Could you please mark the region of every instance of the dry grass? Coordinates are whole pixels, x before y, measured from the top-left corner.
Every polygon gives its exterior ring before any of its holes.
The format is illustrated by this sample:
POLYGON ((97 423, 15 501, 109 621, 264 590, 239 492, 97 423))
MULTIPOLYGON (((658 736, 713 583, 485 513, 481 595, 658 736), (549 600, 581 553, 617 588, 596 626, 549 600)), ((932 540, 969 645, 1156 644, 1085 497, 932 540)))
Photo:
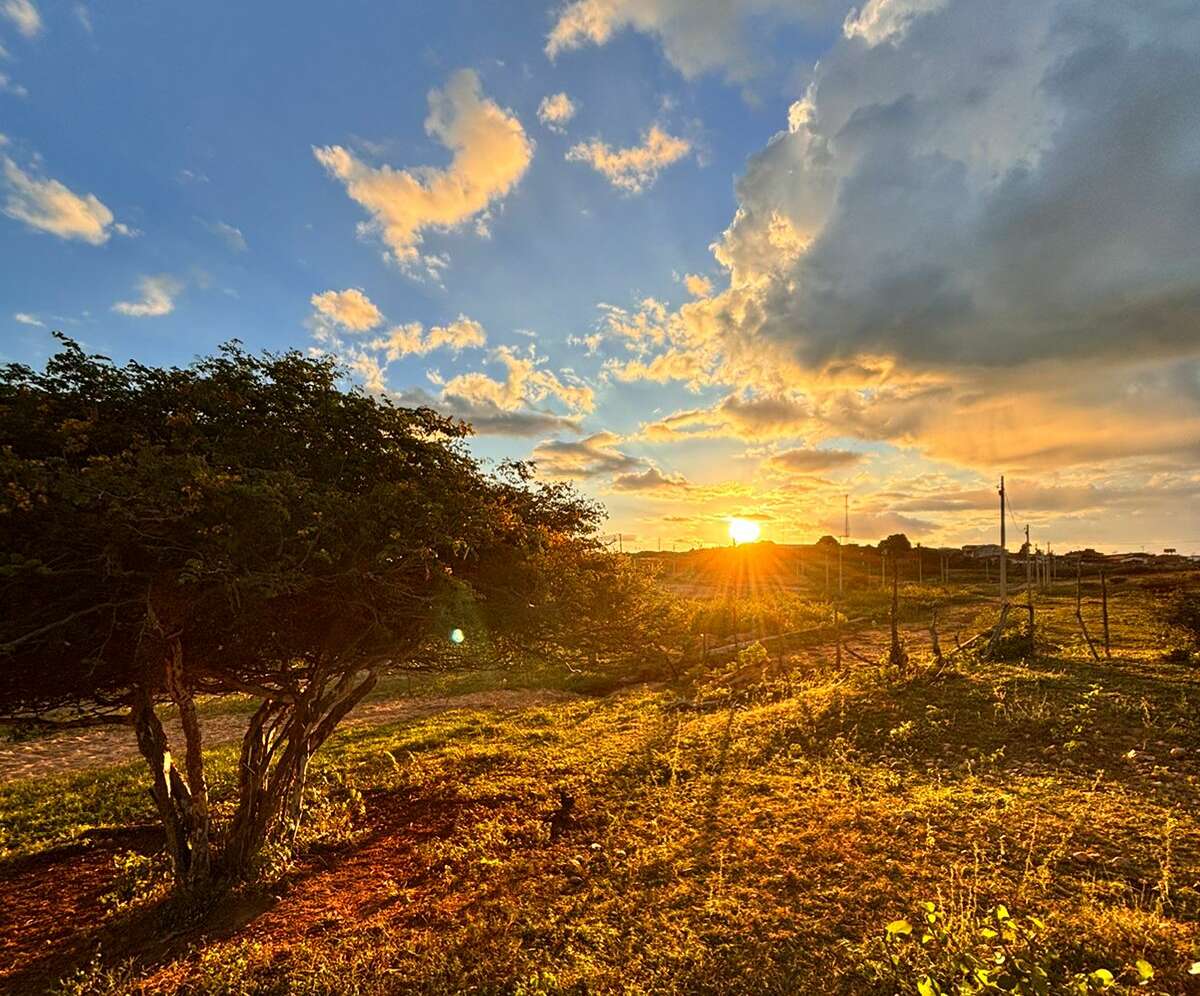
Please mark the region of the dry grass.
MULTIPOLYGON (((106 915, 99 901, 77 903, 79 927, 54 956, 14 947, 9 984, 29 986, 70 959, 86 964, 98 938, 104 958, 84 968, 67 991, 191 993, 576 992, 912 993, 925 972, 949 984, 958 970, 952 952, 987 947, 979 926, 997 905, 1046 924, 1025 950, 1064 993, 1075 974, 1107 968, 1117 980, 1108 991, 1188 993, 1200 919, 1200 744, 1194 724, 1200 697, 1194 666, 1164 657, 1168 637, 1152 620, 1153 592, 1130 584, 1114 595, 1114 660, 1096 664, 1074 633, 1066 591, 1044 617, 1046 646, 1030 661, 984 662, 965 656, 943 673, 902 676, 857 664, 838 672, 822 665, 721 696, 722 676, 705 676, 706 697, 689 688, 646 687, 518 709, 460 711, 341 733, 318 764, 317 784, 327 804, 326 836, 267 890, 224 899, 198 924, 181 925, 153 903, 106 915), (883 939, 888 922, 919 919, 923 900, 945 913, 949 942, 924 949, 916 938, 883 939), (562 786, 576 796, 577 825, 553 844, 544 823, 562 786), (1154 978, 1138 986, 1137 959, 1154 967, 1154 978)), ((75 814, 51 835, 56 841, 79 831, 92 794, 84 780, 61 780, 0 791, 0 818, 14 852, 44 844, 57 802, 75 814)), ((22 875, 52 876, 61 889, 78 879, 101 896, 95 877, 112 864, 93 850, 0 875, 0 906, 22 875)), ((143 810, 133 768, 104 776, 105 819, 124 819, 143 810)), ((0 930, 7 944, 21 929, 10 919, 0 930)), ((228 773, 217 756, 218 788, 228 773)))

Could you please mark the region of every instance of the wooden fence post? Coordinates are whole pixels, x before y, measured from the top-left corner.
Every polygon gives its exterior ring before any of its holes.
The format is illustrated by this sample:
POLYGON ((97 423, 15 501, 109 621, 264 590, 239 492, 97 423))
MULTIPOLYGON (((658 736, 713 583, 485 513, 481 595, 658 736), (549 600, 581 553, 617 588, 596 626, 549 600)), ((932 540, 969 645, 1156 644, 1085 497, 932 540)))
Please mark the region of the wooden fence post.
POLYGON ((1082 610, 1081 586, 1082 568, 1082 556, 1078 556, 1077 561, 1076 612, 1076 616, 1082 632, 1094 659, 1100 659, 1093 641, 1087 629, 1082 610))
POLYGON ((1106 658, 1111 659, 1111 650, 1109 628, 1108 601, 1106 573, 1103 569, 1100 572, 1102 604, 1102 618, 1105 653, 1106 658))

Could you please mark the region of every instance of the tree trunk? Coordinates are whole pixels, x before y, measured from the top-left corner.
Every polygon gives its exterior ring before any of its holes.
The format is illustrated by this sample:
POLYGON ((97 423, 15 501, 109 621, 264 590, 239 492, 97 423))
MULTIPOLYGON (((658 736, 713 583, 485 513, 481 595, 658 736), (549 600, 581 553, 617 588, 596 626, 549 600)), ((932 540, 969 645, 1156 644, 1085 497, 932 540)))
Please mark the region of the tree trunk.
POLYGON ((202 734, 192 693, 184 674, 182 646, 176 638, 172 643, 166 669, 167 685, 172 698, 178 709, 185 740, 185 766, 190 800, 184 815, 184 827, 190 856, 187 885, 191 887, 207 882, 210 876, 210 820, 208 806, 208 793, 202 751, 202 734))
POLYGON ((133 719, 139 747, 150 768, 154 784, 150 791, 164 828, 166 847, 172 866, 177 887, 188 890, 200 885, 208 879, 209 871, 206 854, 198 864, 194 859, 193 845, 195 827, 193 802, 189 787, 174 766, 166 734, 155 712, 149 691, 142 685, 135 689, 133 719))
POLYGON ((233 878, 246 877, 266 842, 285 834, 293 841, 302 812, 302 797, 309 759, 356 704, 372 690, 377 680, 377 672, 373 669, 355 686, 353 672, 344 674, 326 695, 323 681, 314 681, 295 703, 265 702, 254 715, 243 741, 241 771, 242 786, 238 809, 232 823, 223 857, 226 872, 233 878))

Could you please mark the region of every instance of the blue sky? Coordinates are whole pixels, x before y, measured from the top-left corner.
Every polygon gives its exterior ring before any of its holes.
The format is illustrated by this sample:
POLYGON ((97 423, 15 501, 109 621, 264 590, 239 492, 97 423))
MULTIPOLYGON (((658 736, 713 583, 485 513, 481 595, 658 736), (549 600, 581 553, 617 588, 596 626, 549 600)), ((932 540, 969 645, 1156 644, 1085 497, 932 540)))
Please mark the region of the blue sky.
POLYGON ((985 537, 992 479, 1007 471, 1045 542, 1092 541, 1120 524, 1109 545, 1200 544, 1194 503, 1199 388, 1193 290, 1200 279, 1195 236, 1160 219, 1200 190, 1198 150, 1188 144, 1199 32, 1188 4, 1009 3, 997 32, 998 8, 968 0, 872 0, 857 11, 835 2, 612 0, 536 3, 169 5, 0 0, 0 357, 40 363, 56 327, 114 358, 181 364, 235 336, 254 348, 328 349, 353 364, 365 388, 435 405, 476 422, 480 455, 535 457, 547 476, 569 477, 610 506, 612 526, 636 544, 720 542, 728 515, 759 516, 771 538, 812 538, 833 527, 842 494, 852 493, 862 539, 901 528, 932 543, 985 537), (1122 88, 1087 86, 1086 61, 1115 36, 1124 44, 1108 55, 1122 88), (1094 369, 1093 389, 1039 390, 1080 362, 1094 369), (538 114, 544 100, 561 93, 574 111, 557 122, 538 114), (1086 164, 1074 149, 1111 149, 1112 171, 1086 164), (1154 346, 1133 357, 1118 346, 1144 327, 1154 346), (1093 220, 1117 195, 1122 205, 1110 231, 1093 220), (1030 258, 1029 244, 1056 239, 1051 263, 1030 258), (351 290, 375 309, 345 323, 351 290), (1146 311, 1113 318, 1113 304, 1149 300, 1146 311), (1038 234, 1037 218, 1062 215, 1053 237, 1038 234), (1178 112, 1139 116, 1137 101, 1178 112), (1124 184, 1140 168, 1155 189, 1124 184), (342 174, 322 151, 346 156, 342 174), (436 106, 446 128, 426 124, 436 106))

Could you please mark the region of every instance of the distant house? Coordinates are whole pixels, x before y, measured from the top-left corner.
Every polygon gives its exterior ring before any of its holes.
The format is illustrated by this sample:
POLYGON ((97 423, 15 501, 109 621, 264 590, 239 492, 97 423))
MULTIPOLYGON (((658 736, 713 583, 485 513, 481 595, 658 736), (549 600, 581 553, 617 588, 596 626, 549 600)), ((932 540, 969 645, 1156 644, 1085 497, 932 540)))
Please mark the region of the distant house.
POLYGON ((984 544, 982 545, 967 545, 962 547, 962 553, 970 559, 979 560, 995 558, 999 557, 1004 550, 999 544, 984 544))

